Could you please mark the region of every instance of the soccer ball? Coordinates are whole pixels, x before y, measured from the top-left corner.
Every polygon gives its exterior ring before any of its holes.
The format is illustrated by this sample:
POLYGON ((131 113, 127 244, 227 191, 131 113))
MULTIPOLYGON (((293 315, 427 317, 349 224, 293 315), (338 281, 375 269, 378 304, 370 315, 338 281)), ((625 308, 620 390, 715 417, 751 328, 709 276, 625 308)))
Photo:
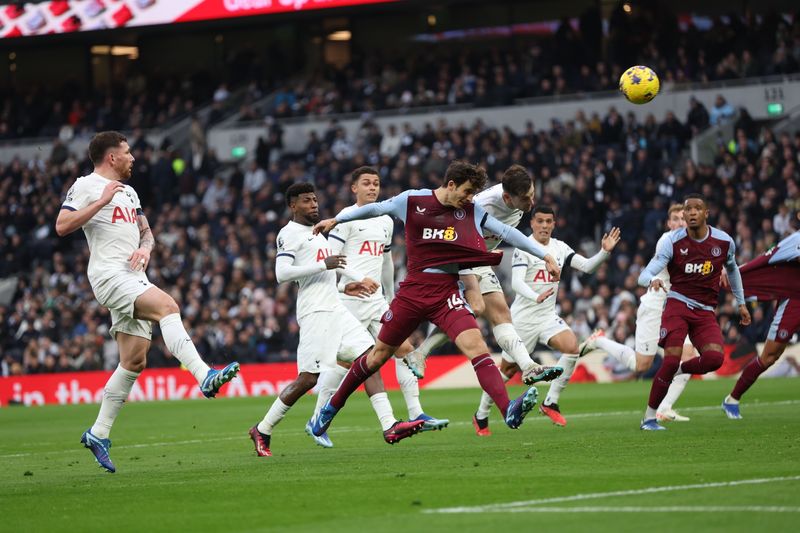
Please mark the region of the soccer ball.
POLYGON ((659 78, 653 70, 646 66, 633 66, 626 70, 621 76, 619 82, 619 89, 623 94, 627 100, 634 104, 643 104, 649 102, 656 97, 660 88, 659 78))

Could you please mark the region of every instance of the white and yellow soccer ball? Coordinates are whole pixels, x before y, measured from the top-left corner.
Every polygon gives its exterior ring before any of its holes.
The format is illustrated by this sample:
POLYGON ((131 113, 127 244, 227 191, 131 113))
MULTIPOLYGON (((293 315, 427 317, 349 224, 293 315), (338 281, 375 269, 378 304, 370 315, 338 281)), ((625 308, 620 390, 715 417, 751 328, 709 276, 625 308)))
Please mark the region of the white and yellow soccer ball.
POLYGON ((633 66, 626 70, 621 76, 619 82, 619 89, 628 101, 635 104, 644 104, 649 102, 655 98, 659 91, 660 87, 660 82, 658 77, 654 71, 646 66, 633 66))

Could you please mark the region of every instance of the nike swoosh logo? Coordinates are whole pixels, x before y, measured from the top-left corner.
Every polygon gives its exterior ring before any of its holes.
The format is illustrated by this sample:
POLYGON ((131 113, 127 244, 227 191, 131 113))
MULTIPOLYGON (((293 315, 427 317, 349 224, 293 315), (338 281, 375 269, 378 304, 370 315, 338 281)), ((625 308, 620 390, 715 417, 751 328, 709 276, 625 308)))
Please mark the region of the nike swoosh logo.
POLYGON ((364 231, 368 228, 359 228, 358 231, 364 231))

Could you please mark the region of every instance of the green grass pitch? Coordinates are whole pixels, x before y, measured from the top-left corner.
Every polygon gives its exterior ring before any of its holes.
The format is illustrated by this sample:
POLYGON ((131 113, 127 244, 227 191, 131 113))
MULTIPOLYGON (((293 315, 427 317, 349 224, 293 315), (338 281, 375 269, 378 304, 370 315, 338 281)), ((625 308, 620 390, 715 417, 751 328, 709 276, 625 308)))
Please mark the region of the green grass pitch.
MULTIPOLYGON (((246 431, 261 418, 273 399, 259 398, 129 404, 123 409, 112 435, 117 474, 105 474, 77 441, 96 416, 97 405, 0 409, 0 532, 112 531, 116 532, 197 531, 615 531, 795 531, 800 519, 800 403, 797 379, 763 379, 746 395, 742 421, 727 420, 718 405, 733 384, 730 380, 691 382, 677 408, 692 421, 671 424, 666 432, 644 433, 638 427, 650 383, 639 382, 599 385, 573 384, 563 393, 561 407, 569 422, 566 428, 555 427, 536 412, 518 431, 507 430, 493 412, 490 438, 477 438, 469 421, 479 397, 478 390, 423 391, 422 400, 428 414, 451 418, 451 426, 442 432, 424 433, 391 447, 383 442, 376 419, 364 394, 353 396, 330 430, 335 449, 319 449, 302 430, 315 398, 304 397, 277 428, 272 441, 273 458, 256 458, 246 431)), ((400 393, 390 394, 397 416, 406 416, 400 393)))

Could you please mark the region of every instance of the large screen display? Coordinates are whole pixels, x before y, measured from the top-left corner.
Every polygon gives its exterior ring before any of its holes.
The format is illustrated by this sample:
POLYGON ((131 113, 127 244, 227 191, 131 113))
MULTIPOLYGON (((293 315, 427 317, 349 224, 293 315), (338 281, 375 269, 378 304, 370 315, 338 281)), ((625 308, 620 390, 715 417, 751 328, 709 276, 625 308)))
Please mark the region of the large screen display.
POLYGON ((0 6, 0 38, 29 36, 124 27, 152 25, 303 11, 340 7, 395 2, 400 0, 54 0, 46 2, 16 4, 0 6))

